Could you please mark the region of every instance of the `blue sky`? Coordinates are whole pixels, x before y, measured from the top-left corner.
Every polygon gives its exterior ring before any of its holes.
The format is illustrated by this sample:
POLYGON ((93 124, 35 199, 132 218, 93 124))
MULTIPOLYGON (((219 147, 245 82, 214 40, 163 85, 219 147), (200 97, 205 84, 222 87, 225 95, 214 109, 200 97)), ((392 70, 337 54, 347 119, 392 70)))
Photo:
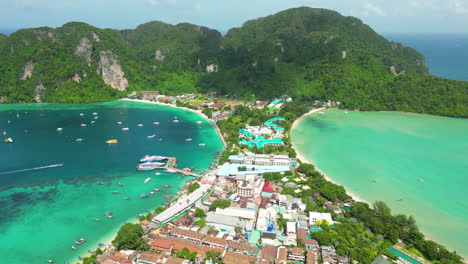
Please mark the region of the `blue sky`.
POLYGON ((326 8, 335 10, 346 16, 354 16, 361 19, 380 33, 395 32, 457 32, 468 33, 468 0, 228 0, 78 0, 0 0, 0 28, 18 28, 44 26, 56 27, 70 21, 81 21, 100 27, 115 28, 119 29, 130 28, 149 21, 158 20, 174 24, 182 22, 188 22, 221 30, 239 26, 246 20, 268 15, 292 7, 305 6, 326 8))

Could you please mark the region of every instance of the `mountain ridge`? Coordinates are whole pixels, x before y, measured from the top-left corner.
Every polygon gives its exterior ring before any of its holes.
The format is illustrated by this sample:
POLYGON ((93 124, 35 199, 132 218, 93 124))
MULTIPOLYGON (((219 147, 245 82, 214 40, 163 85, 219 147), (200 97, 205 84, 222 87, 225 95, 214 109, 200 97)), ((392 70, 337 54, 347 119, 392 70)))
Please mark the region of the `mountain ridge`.
POLYGON ((82 22, 70 22, 56 28, 43 27, 19 30, 8 36, 0 35, 0 91, 0 101, 9 103, 39 101, 73 103, 111 100, 123 96, 131 91, 146 90, 158 90, 166 94, 213 91, 241 98, 249 98, 253 95, 267 99, 287 93, 302 100, 327 99, 343 102, 343 106, 351 109, 358 108, 365 110, 397 110, 463 117, 468 117, 468 110, 465 106, 468 83, 447 80, 429 75, 424 56, 412 48, 385 39, 357 18, 343 16, 332 10, 300 7, 282 11, 272 15, 247 21, 240 27, 230 29, 224 37, 216 30, 188 23, 181 23, 174 25, 159 21, 153 21, 125 30, 101 29, 82 22), (430 95, 430 103, 420 99, 425 93, 430 95))

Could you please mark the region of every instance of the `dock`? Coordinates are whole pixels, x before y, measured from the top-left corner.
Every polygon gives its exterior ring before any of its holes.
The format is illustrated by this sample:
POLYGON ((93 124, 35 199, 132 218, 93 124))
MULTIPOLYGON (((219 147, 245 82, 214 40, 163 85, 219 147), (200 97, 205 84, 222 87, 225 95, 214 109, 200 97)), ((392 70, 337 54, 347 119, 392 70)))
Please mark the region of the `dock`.
POLYGON ((194 173, 190 171, 182 169, 179 169, 175 168, 175 167, 177 163, 177 158, 173 157, 169 157, 167 162, 165 166, 156 167, 155 169, 161 169, 171 173, 175 173, 182 174, 182 175, 200 178, 204 175, 200 174, 194 173))

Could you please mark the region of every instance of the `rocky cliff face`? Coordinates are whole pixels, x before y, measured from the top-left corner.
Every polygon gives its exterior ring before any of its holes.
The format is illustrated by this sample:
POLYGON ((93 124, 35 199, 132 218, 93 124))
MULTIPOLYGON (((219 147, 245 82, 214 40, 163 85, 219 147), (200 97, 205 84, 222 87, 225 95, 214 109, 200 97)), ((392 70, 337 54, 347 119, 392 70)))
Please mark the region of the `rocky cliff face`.
POLYGON ((124 73, 121 66, 118 61, 114 56, 111 51, 100 51, 100 59, 98 69, 98 74, 101 74, 103 79, 105 83, 111 86, 111 87, 120 91, 124 91, 128 86, 128 80, 124 77, 124 73))
POLYGON ((35 94, 34 99, 37 103, 41 103, 42 101, 43 94, 45 93, 46 89, 43 85, 44 84, 40 83, 35 87, 35 94))
POLYGON ((75 50, 75 54, 78 56, 83 57, 87 62, 90 67, 91 63, 92 49, 93 46, 91 42, 88 38, 85 37, 81 39, 75 50))
POLYGON ((210 64, 206 66, 206 71, 209 72, 217 72, 218 70, 218 65, 214 64, 210 64))
POLYGON ((163 55, 161 50, 159 49, 158 48, 155 52, 155 59, 158 61, 164 61, 165 57, 165 55, 163 55))
POLYGON ((27 80, 27 79, 32 77, 33 72, 35 63, 34 61, 30 60, 24 67, 24 71, 22 77, 21 75, 20 80, 27 80))

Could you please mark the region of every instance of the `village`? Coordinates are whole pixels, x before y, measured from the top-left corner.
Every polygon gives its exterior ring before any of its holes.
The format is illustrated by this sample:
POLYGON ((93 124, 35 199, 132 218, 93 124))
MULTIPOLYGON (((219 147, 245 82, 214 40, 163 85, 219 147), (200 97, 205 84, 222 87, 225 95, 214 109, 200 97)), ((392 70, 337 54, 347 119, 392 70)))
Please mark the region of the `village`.
MULTIPOLYGON (((97 255, 94 263, 101 264, 133 263, 138 264, 161 264, 220 263, 233 264, 268 263, 347 264, 352 262, 348 256, 342 252, 337 253, 334 243, 322 243, 327 240, 313 234, 343 221, 356 224, 357 220, 346 215, 346 211, 353 207, 354 200, 349 197, 341 186, 323 184, 314 169, 298 160, 295 155, 289 155, 287 143, 289 139, 284 125, 288 121, 280 116, 276 116, 284 103, 291 102, 291 98, 284 97, 270 101, 258 101, 250 103, 205 97, 201 99, 198 95, 166 96, 151 92, 131 95, 140 99, 163 102, 185 107, 210 109, 210 118, 215 123, 228 118, 232 115, 235 106, 240 105, 254 109, 264 109, 272 117, 260 124, 244 126, 237 131, 235 137, 230 137, 226 131, 220 130, 226 140, 226 149, 219 162, 190 185, 186 192, 176 200, 141 219, 138 225, 141 226, 145 250, 131 250, 114 245, 105 246, 100 250, 104 253, 97 255), (267 154, 259 150, 263 149, 270 149, 267 154), (328 190, 321 192, 316 185, 328 190)), ((393 262, 386 255, 375 256, 374 264, 388 264, 393 262)), ((324 107, 338 106, 339 102, 315 102, 319 112, 324 107)), ((402 259, 393 259, 401 263, 409 264, 402 259)))

